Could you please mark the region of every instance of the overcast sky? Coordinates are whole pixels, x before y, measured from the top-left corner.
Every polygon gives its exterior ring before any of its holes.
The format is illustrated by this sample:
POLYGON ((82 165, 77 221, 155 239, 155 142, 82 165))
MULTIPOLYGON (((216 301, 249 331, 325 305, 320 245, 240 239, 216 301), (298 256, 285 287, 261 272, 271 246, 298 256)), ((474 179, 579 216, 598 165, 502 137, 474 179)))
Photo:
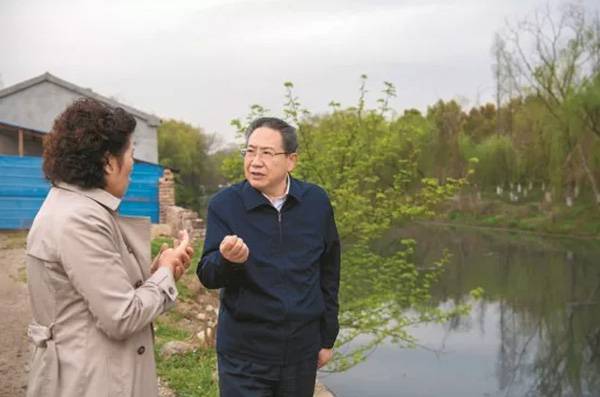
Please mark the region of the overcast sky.
MULTIPOLYGON (((357 102, 360 74, 368 74, 369 99, 373 105, 386 80, 396 85, 398 97, 391 104, 398 112, 413 106, 422 110, 439 99, 460 99, 463 105, 470 106, 492 100, 494 94, 491 47, 494 33, 505 26, 505 21, 519 19, 548 4, 554 8, 563 2, 556 0, 338 0, 334 1, 202 0, 68 0, 0 0, 0 79, 5 87, 47 72, 160 117, 179 119, 219 134, 227 141, 233 141, 234 131, 229 122, 232 118, 245 116, 251 104, 258 103, 270 109, 273 115, 281 115, 285 81, 292 81, 301 102, 313 112, 324 112, 332 99, 348 107, 357 102)), ((583 0, 587 8, 595 12, 599 7, 597 1, 583 0)))

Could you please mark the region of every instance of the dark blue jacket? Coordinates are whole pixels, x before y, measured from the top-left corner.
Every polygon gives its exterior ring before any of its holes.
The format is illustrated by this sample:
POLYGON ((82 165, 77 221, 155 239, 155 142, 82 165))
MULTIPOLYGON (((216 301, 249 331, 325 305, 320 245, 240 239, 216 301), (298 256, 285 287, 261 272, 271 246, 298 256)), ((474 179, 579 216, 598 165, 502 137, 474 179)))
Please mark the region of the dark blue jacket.
POLYGON ((200 280, 207 288, 221 288, 221 304, 217 334, 217 351, 223 353, 266 363, 283 364, 314 358, 321 347, 332 348, 338 333, 338 293, 340 269, 340 243, 330 202, 324 190, 317 186, 291 178, 289 194, 280 214, 264 196, 245 181, 219 192, 209 203, 207 218, 207 229, 203 254, 196 272, 200 280), (249 248, 250 254, 245 264, 230 263, 220 256, 219 245, 225 236, 234 234, 242 238, 249 248))

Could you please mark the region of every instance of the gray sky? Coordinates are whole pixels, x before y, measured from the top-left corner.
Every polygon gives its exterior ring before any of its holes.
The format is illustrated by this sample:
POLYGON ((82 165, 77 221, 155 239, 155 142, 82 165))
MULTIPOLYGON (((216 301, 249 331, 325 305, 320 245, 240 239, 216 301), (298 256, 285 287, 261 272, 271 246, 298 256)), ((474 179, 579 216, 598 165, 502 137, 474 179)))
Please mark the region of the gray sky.
MULTIPOLYGON (((214 0, 51 0, 0 0, 0 74, 4 87, 47 72, 163 118, 176 118, 217 133, 226 141, 233 141, 234 131, 229 122, 232 118, 245 116, 251 104, 257 103, 267 107, 273 115, 281 115, 285 81, 292 81, 301 102, 313 112, 324 112, 332 99, 346 106, 357 103, 360 74, 369 75, 368 100, 373 105, 386 80, 395 83, 398 95, 391 104, 398 112, 411 106, 422 110, 439 99, 459 98, 467 106, 491 100, 494 96, 491 48, 493 35, 509 21, 522 18, 547 3, 553 6, 563 3, 557 0, 348 0, 322 1, 214 0)), ((589 10, 599 9, 595 1, 583 0, 589 10)))

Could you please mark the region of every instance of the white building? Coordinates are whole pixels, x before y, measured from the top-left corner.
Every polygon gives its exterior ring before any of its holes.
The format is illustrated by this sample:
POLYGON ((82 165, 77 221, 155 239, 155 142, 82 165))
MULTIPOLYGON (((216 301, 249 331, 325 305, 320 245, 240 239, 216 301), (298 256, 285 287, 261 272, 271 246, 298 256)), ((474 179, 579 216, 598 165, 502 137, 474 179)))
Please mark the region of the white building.
MULTIPOLYGON (((158 151, 157 128, 161 122, 159 118, 117 102, 112 99, 100 95, 87 88, 83 88, 54 76, 48 73, 39 76, 0 90, 0 123, 5 123, 44 133, 50 131, 57 116, 61 113, 75 100, 82 97, 93 98, 114 107, 120 107, 127 111, 135 117, 137 124, 133 135, 136 159, 156 164, 158 160, 158 151)), ((20 138, 22 148, 24 138, 0 129, 0 154, 23 154, 18 152, 20 138)), ((39 150, 31 149, 31 155, 41 155, 41 146, 39 150)), ((41 141, 38 139, 36 144, 41 145, 41 141)))

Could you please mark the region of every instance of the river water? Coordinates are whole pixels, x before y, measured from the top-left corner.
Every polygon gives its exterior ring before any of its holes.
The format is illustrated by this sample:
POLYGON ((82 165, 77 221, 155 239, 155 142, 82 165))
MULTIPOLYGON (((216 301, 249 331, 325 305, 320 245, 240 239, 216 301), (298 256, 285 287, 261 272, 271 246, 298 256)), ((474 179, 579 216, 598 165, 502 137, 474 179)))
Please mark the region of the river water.
POLYGON ((389 234, 387 249, 399 238, 411 237, 417 240, 416 263, 424 267, 439 258, 442 250, 447 249, 453 256, 432 292, 434 304, 445 307, 457 303, 471 303, 471 312, 444 324, 415 325, 410 330, 422 347, 410 349, 388 340, 381 344, 363 361, 343 372, 320 373, 319 377, 338 397, 391 396, 448 397, 489 396, 600 396, 600 241, 548 238, 527 234, 452 227, 415 225, 389 234), (471 301, 468 291, 481 286, 485 292, 481 299, 471 301))

